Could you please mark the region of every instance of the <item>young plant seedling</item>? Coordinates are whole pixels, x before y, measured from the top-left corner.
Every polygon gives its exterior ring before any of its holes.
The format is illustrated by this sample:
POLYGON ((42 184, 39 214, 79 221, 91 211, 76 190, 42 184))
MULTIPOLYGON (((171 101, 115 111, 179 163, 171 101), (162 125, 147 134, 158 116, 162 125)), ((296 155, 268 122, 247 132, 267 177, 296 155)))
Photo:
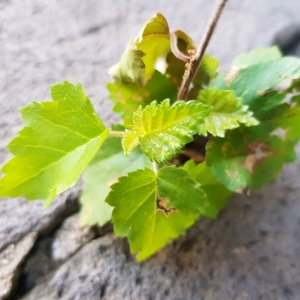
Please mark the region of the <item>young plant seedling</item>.
POLYGON ((180 30, 171 33, 167 22, 161 14, 156 14, 145 26, 137 38, 130 42, 119 62, 111 68, 110 73, 114 80, 107 87, 114 105, 113 110, 121 116, 122 124, 106 127, 95 111, 81 84, 74 85, 68 82, 50 86, 52 101, 34 102, 21 109, 24 127, 7 147, 14 157, 2 167, 3 176, 0 180, 0 197, 25 197, 29 200, 44 199, 46 207, 57 194, 61 193, 74 185, 82 173, 85 184, 81 197, 81 225, 103 225, 112 219, 115 235, 128 237, 132 253, 137 253, 137 260, 146 259, 173 239, 182 234, 201 217, 216 218, 219 211, 226 206, 228 197, 233 193, 240 193, 250 189, 258 189, 275 178, 285 162, 296 160, 294 148, 300 137, 300 60, 294 57, 283 57, 277 48, 256 49, 235 58, 229 70, 224 74, 218 73, 219 60, 203 53, 226 1, 220 1, 199 47, 187 34, 180 30), (291 80, 288 87, 280 88, 280 83, 285 79, 291 80))

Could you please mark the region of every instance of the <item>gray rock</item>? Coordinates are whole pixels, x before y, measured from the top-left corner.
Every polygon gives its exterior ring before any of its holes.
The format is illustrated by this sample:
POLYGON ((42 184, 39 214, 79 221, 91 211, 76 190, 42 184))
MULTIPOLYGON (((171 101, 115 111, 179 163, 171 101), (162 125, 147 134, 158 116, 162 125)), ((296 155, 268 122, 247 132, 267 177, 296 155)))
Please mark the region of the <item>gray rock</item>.
POLYGON ((79 216, 77 213, 64 221, 60 228, 56 231, 52 245, 52 260, 57 261, 61 261, 65 260, 69 257, 82 246, 94 238, 95 234, 91 227, 80 227, 79 216))
POLYGON ((0 299, 5 299, 10 293, 17 278, 16 278, 19 273, 18 269, 20 265, 23 261, 31 249, 35 242, 37 237, 37 233, 31 232, 15 244, 11 244, 6 247, 0 254, 0 299))
POLYGON ((279 45, 281 50, 282 50, 285 55, 291 55, 289 54, 300 56, 300 23, 296 23, 298 24, 293 24, 288 26, 288 27, 277 33, 274 39, 274 44, 275 44, 279 45))
MULTIPOLYGON (((300 250, 298 229, 299 223, 299 159, 297 164, 287 166, 278 181, 245 199, 236 196, 218 221, 202 221, 188 231, 188 235, 175 241, 150 260, 141 264, 136 263, 129 254, 124 240, 116 239, 109 235, 89 243, 55 272, 52 279, 40 284, 28 294, 27 299, 125 299, 203 299, 207 300, 222 299, 299 299, 299 266, 300 250)), ((49 99, 48 85, 65 80, 83 83, 98 112, 107 124, 118 119, 112 112, 105 85, 108 80, 107 70, 120 56, 130 38, 136 36, 143 24, 157 11, 162 12, 167 18, 172 29, 182 28, 190 34, 196 41, 200 40, 212 7, 211 0, 172 1, 172 6, 168 1, 150 2, 134 0, 123 1, 97 0, 34 1, 2 0, 0 4, 0 164, 10 158, 4 146, 22 127, 18 109, 34 100, 49 99)), ((230 0, 209 47, 209 53, 220 58, 224 69, 238 53, 260 46, 267 46, 273 43, 276 34, 299 20, 300 2, 293 0, 244 0, 230 0)), ((76 198, 81 187, 78 185, 60 197, 47 209, 43 211, 41 202, 29 202, 19 199, 0 201, 0 250, 19 240, 33 230, 42 235, 51 232, 69 215, 78 209, 76 198)))
POLYGON ((41 235, 44 235, 50 232, 68 216, 77 211, 79 207, 78 200, 79 191, 74 189, 69 192, 67 192, 57 198, 49 208, 45 209, 43 207, 43 202, 39 201, 29 202, 22 199, 10 199, 0 200, 0 250, 12 243, 15 243, 30 232, 37 232, 41 235))

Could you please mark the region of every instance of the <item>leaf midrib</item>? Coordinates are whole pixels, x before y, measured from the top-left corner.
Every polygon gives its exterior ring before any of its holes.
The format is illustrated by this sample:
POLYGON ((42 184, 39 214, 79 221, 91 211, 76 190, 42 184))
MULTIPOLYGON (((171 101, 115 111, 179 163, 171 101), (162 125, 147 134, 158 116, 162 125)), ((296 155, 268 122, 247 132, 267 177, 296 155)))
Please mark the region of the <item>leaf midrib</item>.
MULTIPOLYGON (((164 131, 166 131, 171 128, 174 127, 180 123, 187 120, 187 118, 188 120, 190 117, 194 124, 195 121, 193 117, 196 115, 199 115, 199 118, 202 112, 197 112, 199 113, 192 113, 194 114, 184 116, 184 117, 179 120, 178 119, 170 124, 171 125, 162 126, 164 125, 162 123, 161 126, 163 127, 159 128, 161 129, 151 130, 151 132, 146 132, 144 135, 143 133, 143 137, 148 136, 154 134, 164 133, 164 131)), ((162 118, 161 123, 163 120, 162 118)), ((152 118, 151 121, 153 121, 152 118)), ((191 127, 189 126, 188 126, 186 127, 191 127)), ((192 125, 192 122, 191 123, 192 125)))
MULTIPOLYGON (((72 133, 85 139, 88 140, 91 138, 89 137, 88 137, 76 131, 72 130, 69 128, 60 124, 55 123, 53 120, 50 120, 41 115, 38 114, 33 112, 28 113, 32 115, 33 115, 55 126, 55 127, 62 128, 67 131, 72 133)), ((29 128, 33 128, 31 127, 29 126, 29 128)))

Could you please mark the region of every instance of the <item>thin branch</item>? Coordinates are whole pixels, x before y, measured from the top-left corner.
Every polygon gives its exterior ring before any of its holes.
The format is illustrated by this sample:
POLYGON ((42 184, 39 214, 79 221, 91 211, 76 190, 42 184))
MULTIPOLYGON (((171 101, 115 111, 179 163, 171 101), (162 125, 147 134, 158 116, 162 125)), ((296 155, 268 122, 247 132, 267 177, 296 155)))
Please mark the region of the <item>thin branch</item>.
POLYGON ((205 52, 208 44, 210 40, 223 10, 228 0, 218 0, 214 11, 210 19, 207 27, 201 42, 197 50, 195 55, 190 59, 190 65, 188 69, 184 75, 182 83, 179 91, 178 98, 180 100, 186 100, 188 93, 189 87, 193 79, 197 72, 205 52))

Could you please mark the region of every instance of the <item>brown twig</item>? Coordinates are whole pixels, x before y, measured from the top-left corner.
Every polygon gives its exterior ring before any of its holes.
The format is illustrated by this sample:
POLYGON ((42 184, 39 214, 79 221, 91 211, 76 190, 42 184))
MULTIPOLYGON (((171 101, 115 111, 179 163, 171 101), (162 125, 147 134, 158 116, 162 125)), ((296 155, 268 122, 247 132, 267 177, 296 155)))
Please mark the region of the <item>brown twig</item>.
POLYGON ((206 49, 209 42, 220 17, 224 7, 228 0, 217 0, 216 7, 210 19, 207 27, 201 42, 198 47, 195 55, 191 58, 190 62, 190 66, 184 75, 183 79, 178 95, 178 100, 186 100, 188 93, 189 87, 193 79, 197 72, 206 49))

